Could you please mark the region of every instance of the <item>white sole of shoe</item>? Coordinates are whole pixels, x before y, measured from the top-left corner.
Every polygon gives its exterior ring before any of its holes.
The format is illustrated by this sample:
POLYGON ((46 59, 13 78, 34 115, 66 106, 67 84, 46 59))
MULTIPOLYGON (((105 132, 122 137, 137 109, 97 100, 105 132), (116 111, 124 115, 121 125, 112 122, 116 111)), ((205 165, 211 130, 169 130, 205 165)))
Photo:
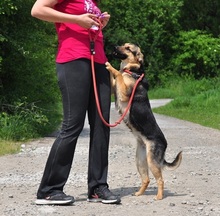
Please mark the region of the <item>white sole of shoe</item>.
POLYGON ((117 200, 105 200, 98 198, 93 198, 89 199, 88 197, 87 201, 90 202, 95 202, 93 203, 102 202, 104 204, 117 204, 121 202, 117 200))
POLYGON ((71 200, 62 200, 64 201, 58 200, 51 200, 41 199, 37 199, 36 201, 35 199, 35 204, 40 205, 64 205, 71 204, 74 202, 71 200))
POLYGON ((102 200, 102 203, 105 204, 119 204, 121 202, 117 200, 102 200))

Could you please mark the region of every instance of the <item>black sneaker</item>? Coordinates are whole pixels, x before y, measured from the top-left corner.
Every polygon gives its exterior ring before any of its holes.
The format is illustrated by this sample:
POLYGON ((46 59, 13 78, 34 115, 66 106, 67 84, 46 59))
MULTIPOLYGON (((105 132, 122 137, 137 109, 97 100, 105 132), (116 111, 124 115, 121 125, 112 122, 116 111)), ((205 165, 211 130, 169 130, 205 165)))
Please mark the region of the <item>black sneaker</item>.
POLYGON ((119 197, 115 195, 109 190, 107 186, 101 186, 95 189, 94 190, 94 194, 89 197, 88 197, 87 201, 92 202, 101 202, 105 204, 119 204, 121 201, 120 197, 119 197))
POLYGON ((66 195, 66 194, 62 192, 63 193, 59 193, 45 197, 46 198, 40 199, 38 198, 35 202, 35 204, 40 205, 69 205, 75 202, 74 197, 66 195))

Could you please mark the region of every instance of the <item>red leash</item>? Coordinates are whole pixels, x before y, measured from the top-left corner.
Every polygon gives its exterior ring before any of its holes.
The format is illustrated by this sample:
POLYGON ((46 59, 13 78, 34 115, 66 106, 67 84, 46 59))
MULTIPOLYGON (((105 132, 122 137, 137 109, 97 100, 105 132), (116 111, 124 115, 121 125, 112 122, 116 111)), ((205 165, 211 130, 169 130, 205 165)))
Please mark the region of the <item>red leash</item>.
MULTIPOLYGON (((95 41, 97 38, 97 37, 101 30, 101 28, 100 26, 99 29, 96 33, 93 38, 89 29, 89 33, 90 42, 91 56, 91 60, 92 76, 93 80, 94 92, 98 113, 102 121, 106 126, 111 127, 115 127, 119 124, 120 124, 122 120, 123 120, 130 108, 137 86, 144 76, 144 74, 141 75, 136 82, 132 91, 132 93, 127 106, 124 113, 121 115, 120 119, 113 124, 109 124, 103 117, 101 110, 99 99, 97 91, 97 88, 95 74, 94 60, 95 50, 95 41)), ((124 71, 128 73, 132 76, 132 72, 126 70, 124 71)), ((101 26, 101 25, 100 21, 99 20, 100 25, 101 26)))

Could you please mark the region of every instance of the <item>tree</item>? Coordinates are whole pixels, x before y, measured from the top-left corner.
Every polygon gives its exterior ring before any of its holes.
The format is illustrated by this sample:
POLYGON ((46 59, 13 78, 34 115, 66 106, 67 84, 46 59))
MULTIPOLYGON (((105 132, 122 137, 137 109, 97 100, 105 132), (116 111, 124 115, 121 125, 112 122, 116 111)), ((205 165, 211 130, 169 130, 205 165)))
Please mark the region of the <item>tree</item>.
POLYGON ((183 6, 181 10, 181 16, 180 23, 182 27, 182 29, 186 31, 191 30, 200 30, 208 32, 206 33, 211 33, 214 37, 218 37, 220 34, 219 22, 220 18, 220 1, 218 0, 192 0, 194 1, 188 0, 184 0, 184 2, 183 6))
MULTIPOLYGON (((118 1, 104 0, 101 5, 103 11, 107 11, 111 14, 111 18, 109 24, 104 33, 106 40, 106 52, 110 54, 113 49, 113 45, 128 42, 132 42, 138 44, 141 48, 145 56, 146 67, 148 64, 147 72, 152 84, 155 84, 159 82, 161 76, 165 73, 168 62, 172 55, 173 50, 172 49, 173 42, 180 29, 179 21, 180 13, 180 9, 183 3, 181 0, 171 0, 167 1, 161 0, 156 1, 152 0, 145 1, 137 0, 122 0, 118 1)), ((109 60, 112 61, 111 55, 109 55, 109 60)))
MULTIPOLYGON (((212 77, 219 75, 219 66, 218 62, 219 56, 219 40, 220 0, 196 0, 192 1, 188 0, 160 0, 156 1, 152 0, 123 0, 117 1, 107 0, 103 0, 100 5, 103 12, 107 11, 111 14, 111 18, 108 27, 104 29, 105 41, 105 46, 109 61, 116 67, 119 67, 111 55, 114 45, 120 45, 126 42, 134 43, 140 46, 145 56, 145 62, 146 70, 151 86, 157 85, 172 73, 184 74, 193 73, 197 79, 207 75, 212 77), (206 46, 210 48, 209 50, 205 49, 206 46), (196 59, 199 54, 200 58, 196 59)), ((2 121, 7 126, 7 120, 22 113, 23 116, 31 121, 26 122, 27 128, 31 128, 38 133, 42 135, 45 130, 45 120, 56 126, 49 116, 55 116, 60 114, 60 109, 57 108, 60 95, 57 85, 54 60, 55 56, 56 44, 55 30, 53 24, 48 23, 37 20, 31 17, 30 12, 33 2, 32 0, 1 0, 0 3, 0 79, 0 129, 2 126, 2 121), (30 117, 23 115, 24 111, 30 117)))
MULTIPOLYGON (((32 0, 26 0, 25 3, 21 0, 1 0, 0 3, 0 47, 1 45, 0 54, 0 112, 7 113, 7 116, 20 115, 21 113, 26 111, 30 114, 30 110, 35 107, 34 111, 32 110, 33 118, 29 117, 30 121, 28 126, 30 130, 35 125, 31 120, 38 121, 38 129, 47 132, 44 126, 45 121, 42 121, 42 127, 40 127, 41 121, 34 117, 41 115, 43 119, 60 114, 60 110, 57 109, 57 99, 60 95, 57 86, 57 82, 55 72, 55 62, 54 64, 56 42, 55 31, 53 24, 48 23, 37 20, 31 17, 30 13, 33 2, 32 0), (27 111, 27 105, 30 109, 27 111)), ((0 122, 7 118, 3 116, 0 116, 0 122)), ((57 124, 50 123, 52 127, 57 124)))
POLYGON ((180 32, 175 45, 173 47, 175 51, 172 57, 170 64, 170 68, 173 68, 173 71, 183 76, 190 75, 197 79, 206 78, 211 78, 216 77, 220 75, 220 61, 219 63, 220 55, 220 38, 214 38, 211 34, 207 34, 206 32, 198 30, 193 30, 191 31, 184 31, 180 32))

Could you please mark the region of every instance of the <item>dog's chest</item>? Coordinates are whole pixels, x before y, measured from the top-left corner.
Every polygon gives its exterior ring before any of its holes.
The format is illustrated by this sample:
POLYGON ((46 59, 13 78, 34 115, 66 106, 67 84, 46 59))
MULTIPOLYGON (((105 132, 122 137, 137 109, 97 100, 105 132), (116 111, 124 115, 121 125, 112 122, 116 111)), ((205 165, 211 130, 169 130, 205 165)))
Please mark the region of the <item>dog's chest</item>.
MULTIPOLYGON (((123 119, 124 123, 128 126, 127 127, 131 129, 134 135, 138 137, 139 135, 140 137, 140 132, 137 131, 135 127, 131 124, 130 119, 130 108, 129 108, 126 114, 123 119)), ((118 111, 121 116, 124 115, 124 114, 126 111, 128 107, 128 102, 126 102, 116 101, 116 107, 118 111)))
MULTIPOLYGON (((130 119, 130 107, 129 109, 126 115, 125 115, 123 120, 127 127, 131 129, 132 132, 135 137, 140 137, 141 135, 141 133, 131 124, 130 119)), ((127 108, 128 104, 128 102, 126 102, 116 101, 116 107, 120 115, 122 116, 125 112, 127 108)))
MULTIPOLYGON (((125 113, 125 112, 128 106, 128 102, 122 102, 121 100, 117 100, 116 102, 116 106, 117 110, 121 116, 122 115, 125 113)), ((129 109, 124 117, 124 119, 123 119, 126 124, 129 122, 129 117, 130 109, 129 109)))

